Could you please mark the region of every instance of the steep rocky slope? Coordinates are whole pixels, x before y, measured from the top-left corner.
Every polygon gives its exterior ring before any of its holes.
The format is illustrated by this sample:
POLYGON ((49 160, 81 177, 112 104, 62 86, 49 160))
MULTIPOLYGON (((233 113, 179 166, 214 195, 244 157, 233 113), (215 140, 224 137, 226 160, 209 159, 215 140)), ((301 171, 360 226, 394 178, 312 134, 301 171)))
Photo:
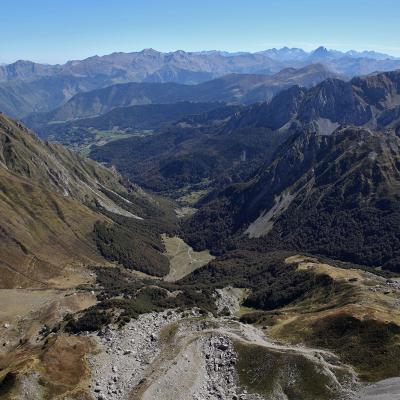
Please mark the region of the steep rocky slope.
POLYGON ((335 79, 328 79, 308 90, 294 87, 280 93, 270 102, 256 105, 249 108, 236 115, 231 124, 242 126, 262 126, 274 129, 284 129, 292 123, 299 125, 312 124, 314 129, 318 129, 321 133, 328 134, 341 124, 365 125, 376 128, 390 127, 396 123, 400 99, 400 71, 394 71, 368 76, 355 78, 347 82, 335 79))
MULTIPOLYGON (((105 261, 101 254, 111 257, 105 250, 100 236, 94 234, 104 227, 119 227, 117 219, 125 219, 132 225, 128 230, 134 230, 134 224, 142 224, 145 232, 150 219, 149 214, 157 214, 157 204, 151 201, 139 190, 132 187, 129 192, 117 174, 100 166, 94 162, 80 157, 59 145, 42 142, 32 133, 18 123, 0 115, 0 199, 1 227, 0 262, 3 270, 1 281, 1 287, 30 286, 43 286, 52 279, 60 278, 78 265, 105 261)), ((161 240, 152 242, 151 233, 143 233, 141 237, 134 236, 138 242, 156 256, 157 250, 151 250, 158 241, 162 252, 161 240)), ((68 280, 64 279, 59 285, 68 285, 68 280)), ((162 264, 162 255, 158 261, 162 264)), ((132 234, 129 238, 134 242, 132 234)), ((150 266, 149 259, 144 256, 150 266)))
POLYGON ((399 130, 400 72, 397 71, 360 78, 355 78, 349 82, 333 79, 328 79, 308 90, 295 86, 278 94, 269 102, 234 108, 225 107, 200 115, 187 117, 157 136, 119 140, 100 146, 93 146, 90 157, 115 166, 120 171, 155 191, 179 189, 186 185, 198 184, 207 179, 209 189, 231 182, 236 182, 246 179, 264 163, 268 162, 271 156, 287 138, 305 131, 316 132, 323 135, 329 135, 341 125, 351 124, 379 130, 384 129, 399 130))
POLYGON ((329 136, 310 132, 291 137, 277 152, 272 162, 268 163, 246 182, 229 187, 205 204, 188 222, 187 231, 191 242, 200 248, 213 246, 215 250, 223 248, 231 242, 232 235, 236 235, 238 242, 244 237, 249 237, 248 246, 257 248, 262 251, 280 248, 318 253, 352 262, 399 271, 399 244, 400 233, 398 228, 400 200, 400 139, 394 132, 379 133, 366 129, 348 127, 337 130, 329 136))
POLYGON ((95 89, 106 86, 111 82, 105 77, 100 77, 96 78, 62 75, 64 76, 41 76, 31 80, 13 80, 0 83, 0 110, 4 113, 15 118, 22 118, 32 113, 47 112, 63 104, 73 96, 78 93, 95 89))

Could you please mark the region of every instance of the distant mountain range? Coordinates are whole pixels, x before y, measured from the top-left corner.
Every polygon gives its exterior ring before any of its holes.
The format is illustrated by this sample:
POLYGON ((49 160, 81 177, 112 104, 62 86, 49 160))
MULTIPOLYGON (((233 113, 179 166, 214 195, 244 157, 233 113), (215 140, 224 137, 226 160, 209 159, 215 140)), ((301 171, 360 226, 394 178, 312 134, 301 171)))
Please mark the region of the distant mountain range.
POLYGON ((370 52, 339 52, 321 47, 309 53, 297 48, 272 49, 256 53, 241 52, 237 53, 229 53, 220 51, 190 52, 179 51, 168 53, 163 53, 151 49, 130 53, 115 53, 101 57, 96 56, 81 60, 70 61, 61 65, 40 64, 21 60, 11 64, 0 66, 0 110, 18 118, 26 116, 33 112, 49 111, 63 104, 73 96, 78 93, 101 88, 115 84, 133 82, 195 84, 201 83, 230 74, 273 75, 284 69, 291 68, 301 69, 312 64, 322 64, 329 72, 347 77, 369 74, 374 72, 400 69, 400 60, 385 54, 370 52))
POLYGON ((329 50, 322 46, 313 51, 307 52, 299 48, 291 48, 285 47, 278 49, 274 48, 260 52, 273 59, 284 60, 305 60, 311 58, 326 58, 330 59, 347 58, 367 58, 377 60, 396 60, 396 57, 386 54, 373 51, 358 51, 352 50, 345 52, 334 50, 329 50))
POLYGON ((75 94, 96 89, 100 86, 106 86, 109 82, 108 78, 104 77, 89 78, 76 76, 65 75, 61 76, 45 76, 27 80, 18 79, 0 83, 0 111, 8 115, 19 118, 32 113, 48 111, 61 105, 75 94))
POLYGON ((129 83, 112 85, 104 88, 77 94, 64 104, 47 113, 35 113, 24 119, 29 126, 36 129, 40 132, 40 127, 49 123, 68 121, 74 119, 91 117, 103 114, 117 107, 125 107, 133 105, 154 104, 167 104, 185 101, 198 102, 222 102, 238 104, 249 104, 260 101, 268 101, 282 90, 294 85, 310 87, 330 77, 340 77, 319 64, 314 64, 300 69, 288 68, 270 76, 264 75, 232 74, 196 85, 186 85, 175 83, 129 83))
POLYGON ((369 51, 359 52, 354 51, 342 52, 320 47, 308 53, 301 49, 285 47, 281 49, 271 49, 255 53, 242 52, 238 53, 231 53, 219 51, 197 52, 186 52, 181 50, 168 53, 164 53, 151 49, 130 53, 114 53, 100 57, 95 56, 82 60, 69 61, 62 65, 56 65, 40 64, 22 60, 0 67, 0 81, 7 81, 16 79, 27 80, 34 78, 46 76, 63 75, 92 77, 101 75, 110 77, 114 82, 133 81, 145 81, 160 82, 173 81, 181 83, 195 83, 231 73, 275 73, 286 67, 300 67, 317 62, 326 63, 335 72, 350 75, 368 73, 378 70, 394 69, 400 61, 388 55, 369 51))
POLYGON ((277 94, 271 101, 232 109, 222 107, 201 115, 187 116, 169 129, 157 135, 144 138, 130 138, 116 141, 92 148, 91 157, 114 166, 145 187, 158 191, 168 190, 190 184, 198 184, 205 179, 211 181, 211 187, 218 187, 230 181, 238 182, 250 175, 264 162, 268 161, 279 145, 289 137, 303 131, 307 132, 311 131, 323 135, 329 135, 343 125, 356 125, 380 131, 390 129, 398 133, 400 126, 400 71, 377 74, 345 81, 334 79, 328 79, 309 89, 294 86, 277 94), (148 169, 150 159, 153 167, 148 169))

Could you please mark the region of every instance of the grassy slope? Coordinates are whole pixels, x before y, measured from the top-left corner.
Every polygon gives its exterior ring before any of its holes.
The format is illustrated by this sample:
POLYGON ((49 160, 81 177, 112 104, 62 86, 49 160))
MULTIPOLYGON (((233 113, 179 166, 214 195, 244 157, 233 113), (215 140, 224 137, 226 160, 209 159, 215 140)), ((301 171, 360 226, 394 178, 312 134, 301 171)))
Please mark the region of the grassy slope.
POLYGON ((235 348, 238 354, 238 363, 236 367, 238 371, 240 383, 251 391, 257 393, 267 396, 267 398, 278 398, 279 394, 283 392, 289 400, 332 400, 338 397, 336 392, 329 387, 330 380, 328 376, 310 360, 303 356, 291 352, 275 351, 255 345, 247 345, 236 341, 235 348))
POLYGON ((386 279, 367 272, 354 269, 343 269, 305 256, 297 256, 286 259, 287 265, 296 265, 298 270, 307 270, 318 276, 328 275, 339 289, 335 292, 317 291, 311 296, 306 296, 296 303, 280 309, 278 315, 274 317, 269 333, 273 337, 296 343, 303 343, 332 350, 340 356, 342 360, 354 366, 362 379, 374 381, 400 375, 400 366, 397 360, 400 354, 400 310, 395 306, 400 294, 399 290, 394 288, 386 283, 386 279))
POLYGON ((38 187, 25 179, 18 178, 4 171, 0 171, 1 188, 0 199, 0 218, 2 222, 0 233, 0 259, 4 271, 1 277, 0 282, 2 287, 29 286, 41 286, 43 282, 60 274, 64 266, 75 262, 84 263, 100 262, 101 258, 96 252, 91 236, 94 223, 102 217, 76 201, 38 187))
MULTIPOLYGON (((107 224, 113 230, 121 228, 128 233, 123 235, 126 243, 122 251, 131 247, 135 250, 133 256, 136 261, 129 267, 141 269, 143 263, 152 265, 151 259, 157 259, 159 264, 164 264, 164 274, 168 272, 168 261, 162 254, 163 249, 157 228, 168 230, 170 223, 161 224, 168 207, 152 199, 135 187, 126 188, 118 175, 90 160, 86 160, 59 145, 42 142, 21 125, 1 115, 0 120, 0 214, 2 223, 0 228, 0 260, 4 271, 0 281, 2 287, 29 286, 42 286, 57 277, 63 277, 66 273, 65 268, 75 264, 89 264, 105 262, 103 256, 110 258, 104 251, 99 251, 100 244, 95 240, 94 228, 96 224, 107 224), (140 220, 133 217, 137 214, 146 220, 140 220), (142 264, 135 262, 142 258, 142 264)), ((145 272, 153 273, 152 269, 148 267, 145 272)), ((120 261, 117 256, 110 259, 120 261)), ((75 270, 77 278, 81 272, 75 270)))

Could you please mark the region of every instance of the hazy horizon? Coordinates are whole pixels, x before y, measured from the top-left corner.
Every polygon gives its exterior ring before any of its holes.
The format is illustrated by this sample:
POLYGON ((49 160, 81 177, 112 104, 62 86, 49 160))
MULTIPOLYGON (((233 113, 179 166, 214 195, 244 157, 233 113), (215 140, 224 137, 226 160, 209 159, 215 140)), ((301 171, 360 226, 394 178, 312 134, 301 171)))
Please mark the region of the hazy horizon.
POLYGON ((82 60, 96 56, 101 57, 109 55, 115 53, 132 53, 139 52, 150 49, 163 53, 171 53, 179 51, 182 51, 190 53, 211 52, 223 52, 232 54, 239 53, 252 53, 252 54, 269 50, 275 49, 279 50, 284 48, 293 49, 298 49, 303 50, 308 53, 311 53, 318 48, 323 47, 330 51, 336 51, 345 53, 349 51, 355 51, 360 53, 365 52, 374 52, 383 54, 387 55, 391 57, 400 58, 400 57, 390 53, 372 49, 366 48, 358 49, 354 48, 344 49, 332 48, 322 45, 316 47, 311 49, 307 49, 300 47, 290 46, 274 46, 266 48, 265 49, 256 51, 242 50, 231 51, 223 49, 203 49, 195 50, 175 49, 163 51, 161 50, 148 47, 137 50, 127 51, 120 51, 116 50, 109 53, 88 55, 88 56, 80 58, 73 58, 57 63, 56 61, 55 63, 31 59, 27 59, 23 58, 16 59, 10 62, 5 62, 0 59, 0 65, 8 65, 18 61, 31 61, 37 63, 47 64, 49 65, 64 64, 68 62, 78 60, 82 60))
POLYGON ((21 59, 44 63, 53 64, 116 52, 131 52, 151 48, 166 52, 182 49, 186 51, 204 51, 211 49, 233 52, 243 51, 256 52, 275 47, 297 47, 309 51, 320 46, 342 51, 354 50, 358 51, 369 50, 400 57, 400 28, 397 21, 400 9, 400 3, 393 0, 382 0, 378 3, 372 0, 338 0, 334 2, 324 2, 313 0, 295 2, 288 0, 277 1, 248 0, 245 8, 240 0, 222 0, 216 3, 210 0, 199 2, 149 0, 145 2, 93 0, 82 2, 77 0, 63 1, 38 0, 34 2, 27 0, 13 2, 5 0, 2 5, 2 39, 0 43, 0 63, 11 63, 21 59))

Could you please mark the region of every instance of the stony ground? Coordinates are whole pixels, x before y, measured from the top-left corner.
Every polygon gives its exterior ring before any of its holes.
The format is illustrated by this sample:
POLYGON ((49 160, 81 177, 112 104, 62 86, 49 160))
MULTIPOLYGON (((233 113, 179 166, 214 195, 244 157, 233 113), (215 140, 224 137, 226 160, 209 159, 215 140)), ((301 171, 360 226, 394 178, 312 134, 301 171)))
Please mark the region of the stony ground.
MULTIPOLYGON (((241 352, 237 345, 256 346, 258 350, 272 359, 278 354, 291 360, 304 360, 312 365, 314 370, 310 379, 319 379, 322 375, 335 395, 318 398, 330 398, 339 400, 399 400, 400 378, 391 379, 367 386, 361 386, 352 367, 342 364, 339 358, 329 351, 278 342, 269 338, 265 331, 255 326, 241 323, 237 318, 241 302, 246 294, 243 289, 227 287, 216 291, 214 296, 219 316, 205 316, 195 309, 183 312, 172 310, 142 315, 137 320, 133 320, 120 329, 110 326, 98 335, 92 335, 98 346, 97 352, 89 360, 92 372, 90 391, 97 400, 267 400, 287 400, 288 398, 281 386, 282 381, 293 380, 297 372, 288 365, 274 367, 280 368, 273 381, 273 392, 263 396, 244 384, 240 371, 241 352)), ((168 248, 181 262, 190 259, 188 249, 174 239, 168 248)), ((385 282, 385 285, 398 286, 398 281, 385 282)), ((353 272, 336 269, 335 272, 348 274, 353 272)), ((357 276, 357 283, 362 281, 363 276, 357 276)), ((377 291, 379 286, 367 286, 377 291)))
POLYGON ((400 399, 400 378, 391 378, 379 382, 375 384, 370 385, 362 389, 359 394, 358 397, 359 400, 395 400, 400 399))
MULTIPOLYGON (((338 360, 331 353, 312 349, 279 345, 268 340, 262 331, 250 325, 242 324, 227 317, 200 316, 196 310, 182 313, 171 310, 166 312, 146 314, 130 322, 121 329, 109 328, 94 337, 98 344, 98 352, 90 358, 89 363, 92 369, 91 392, 99 400, 133 399, 150 400, 259 400, 267 398, 254 393, 250 393, 241 385, 236 366, 238 357, 234 347, 235 341, 261 346, 274 351, 293 352, 300 356, 312 359, 319 369, 325 371, 327 375, 332 377, 331 384, 336 385, 349 396, 340 398, 355 398, 349 388, 357 386, 356 378, 348 384, 348 388, 341 387, 335 376, 338 360)), ((287 397, 278 395, 275 399, 282 400, 287 397)))
POLYGON ((239 311, 241 302, 242 302, 245 292, 243 289, 230 287, 220 289, 216 289, 216 297, 215 302, 217 307, 218 313, 227 315, 232 316, 236 315, 239 311))
POLYGON ((107 329, 94 339, 98 342, 98 353, 89 359, 92 371, 91 389, 98 399, 116 400, 121 399, 128 399, 131 391, 151 372, 151 365, 159 355, 161 350, 159 334, 162 328, 182 318, 182 314, 171 311, 169 312, 144 314, 129 323, 122 329, 107 329))
POLYGON ((131 322, 121 329, 107 329, 94 339, 98 342, 98 352, 88 360, 92 369, 91 390, 96 399, 100 400, 133 399, 153 400, 158 399, 162 400, 192 399, 196 400, 231 399, 255 400, 263 398, 247 392, 238 386, 238 379, 235 365, 237 358, 232 342, 228 335, 216 331, 211 327, 219 325, 216 320, 210 325, 194 309, 190 314, 171 311, 147 314, 131 322))

